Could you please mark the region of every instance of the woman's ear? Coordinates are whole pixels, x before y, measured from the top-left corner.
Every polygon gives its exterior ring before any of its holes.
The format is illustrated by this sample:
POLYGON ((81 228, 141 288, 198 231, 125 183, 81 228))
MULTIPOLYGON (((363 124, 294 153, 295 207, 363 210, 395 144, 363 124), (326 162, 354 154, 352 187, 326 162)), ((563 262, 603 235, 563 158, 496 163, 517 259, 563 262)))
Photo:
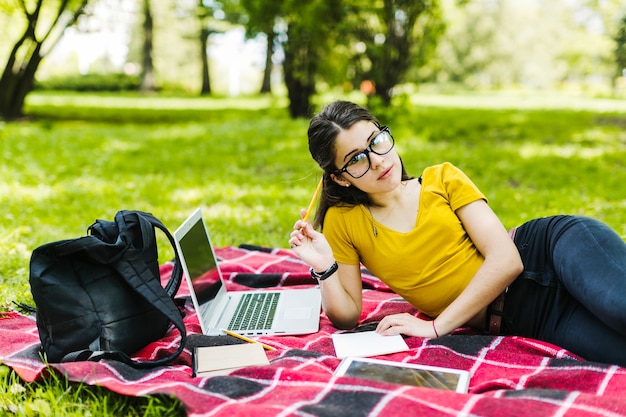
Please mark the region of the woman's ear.
POLYGON ((330 175, 332 180, 341 186, 345 187, 349 187, 351 184, 350 182, 344 179, 340 176, 339 177, 334 174, 332 174, 330 175))

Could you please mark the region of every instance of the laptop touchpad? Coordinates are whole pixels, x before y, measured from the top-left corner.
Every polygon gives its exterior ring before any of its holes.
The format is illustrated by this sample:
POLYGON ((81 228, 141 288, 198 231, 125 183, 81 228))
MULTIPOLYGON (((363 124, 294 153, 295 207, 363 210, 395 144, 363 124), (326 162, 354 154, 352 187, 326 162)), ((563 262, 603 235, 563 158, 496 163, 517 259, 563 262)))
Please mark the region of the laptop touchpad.
POLYGON ((290 307, 292 308, 287 308, 285 312, 285 319, 298 320, 309 318, 311 314, 311 310, 310 308, 302 307, 290 307))

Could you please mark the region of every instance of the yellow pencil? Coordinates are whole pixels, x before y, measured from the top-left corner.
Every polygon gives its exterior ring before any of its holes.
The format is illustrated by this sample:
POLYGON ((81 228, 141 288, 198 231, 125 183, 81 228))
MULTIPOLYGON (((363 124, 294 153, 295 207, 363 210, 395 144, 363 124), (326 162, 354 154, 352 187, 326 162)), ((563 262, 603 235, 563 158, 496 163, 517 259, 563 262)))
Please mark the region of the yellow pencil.
POLYGON ((322 187, 323 183, 323 175, 319 182, 315 192, 311 200, 303 218, 303 221, 307 221, 311 212, 315 202, 317 199, 322 187))
POLYGON ((275 350, 275 348, 265 344, 249 338, 234 332, 225 329, 221 329, 221 332, 222 331, 229 335, 249 343, 257 343, 261 344, 262 347, 267 350, 275 350))

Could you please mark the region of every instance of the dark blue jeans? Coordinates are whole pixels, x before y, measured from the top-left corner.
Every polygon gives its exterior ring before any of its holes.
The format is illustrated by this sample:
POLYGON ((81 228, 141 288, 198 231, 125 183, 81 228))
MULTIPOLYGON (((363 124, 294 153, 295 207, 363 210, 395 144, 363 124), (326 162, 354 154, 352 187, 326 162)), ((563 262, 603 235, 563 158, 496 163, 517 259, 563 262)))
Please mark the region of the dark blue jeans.
POLYGON ((532 220, 516 229, 514 240, 524 262, 524 271, 509 288, 506 295, 501 333, 529 337, 555 344, 589 360, 626 366, 626 244, 612 229, 597 220, 578 216, 556 216, 532 220))

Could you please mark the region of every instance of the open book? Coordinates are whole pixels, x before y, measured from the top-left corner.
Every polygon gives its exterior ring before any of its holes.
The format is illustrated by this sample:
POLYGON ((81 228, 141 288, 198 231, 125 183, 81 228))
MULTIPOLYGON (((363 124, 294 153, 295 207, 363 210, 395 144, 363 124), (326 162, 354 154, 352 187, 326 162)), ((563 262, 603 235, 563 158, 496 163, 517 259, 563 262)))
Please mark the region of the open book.
POLYGON ((353 377, 384 382, 422 387, 450 390, 460 393, 467 393, 471 374, 467 371, 449 368, 427 366, 423 365, 402 363, 368 358, 351 358, 343 359, 334 374, 339 376, 353 377))

